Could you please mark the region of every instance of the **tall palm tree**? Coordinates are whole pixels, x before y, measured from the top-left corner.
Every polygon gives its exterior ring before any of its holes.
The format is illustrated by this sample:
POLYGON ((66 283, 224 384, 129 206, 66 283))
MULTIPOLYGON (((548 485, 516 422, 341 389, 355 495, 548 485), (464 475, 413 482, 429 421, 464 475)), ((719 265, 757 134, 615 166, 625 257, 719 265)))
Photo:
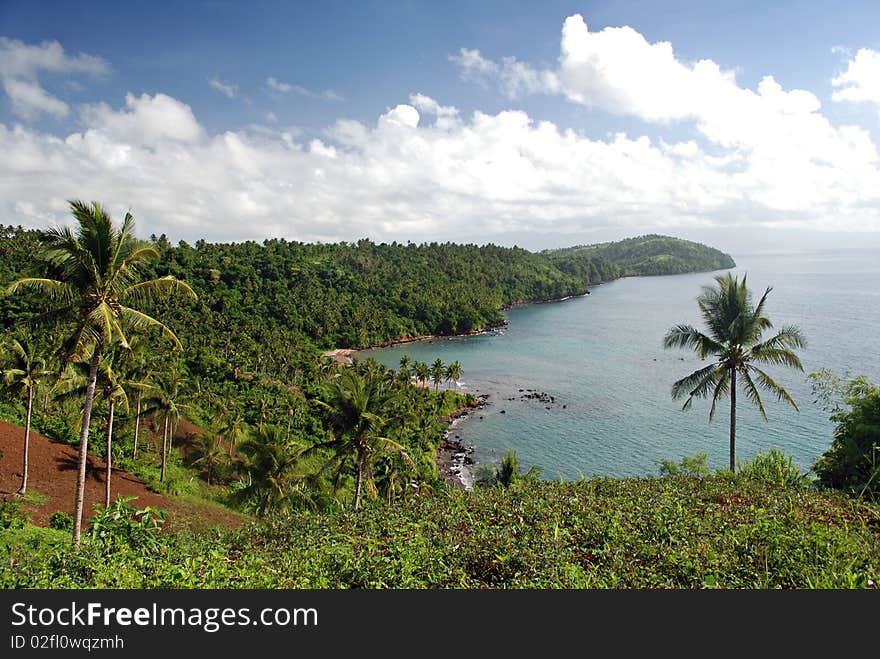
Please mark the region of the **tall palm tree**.
POLYGON ((353 469, 356 479, 353 507, 357 511, 361 501, 364 484, 372 495, 376 494, 372 471, 373 459, 376 452, 383 449, 399 453, 409 460, 401 444, 379 434, 387 422, 387 418, 397 394, 383 380, 360 376, 352 370, 348 370, 326 385, 322 398, 313 401, 326 411, 330 439, 312 446, 312 451, 327 448, 333 451, 333 457, 321 468, 322 472, 332 466, 336 467, 335 482, 338 486, 342 474, 348 466, 353 469))
POLYGON ((122 328, 122 323, 136 332, 156 327, 179 347, 179 340, 169 328, 158 320, 126 304, 137 304, 163 293, 181 293, 195 297, 191 287, 171 276, 143 281, 141 271, 147 263, 160 257, 157 249, 136 239, 134 232, 134 218, 127 212, 121 227, 117 228, 106 210, 98 202, 69 201, 76 228, 53 227, 41 234, 41 256, 53 272, 51 277, 21 279, 8 286, 7 292, 12 293, 24 289, 33 289, 48 295, 52 306, 46 318, 70 320, 71 328, 61 348, 64 366, 77 358, 88 358, 89 378, 83 411, 74 512, 73 545, 78 548, 80 542, 88 449, 88 438, 99 360, 106 346, 116 339, 124 346, 128 345, 128 338, 122 328))
POLYGON ((23 444, 23 461, 21 486, 18 491, 21 495, 27 492, 28 477, 29 439, 34 393, 43 378, 50 374, 46 367, 46 362, 37 352, 34 342, 26 339, 20 341, 13 339, 9 347, 9 362, 2 370, 4 383, 14 395, 22 395, 26 400, 26 419, 23 444))
POLYGON ((462 376, 462 367, 459 361, 456 360, 450 364, 446 367, 445 376, 445 380, 448 381, 457 382, 462 376))
POLYGON ((162 420, 163 428, 160 469, 160 482, 164 482, 166 474, 167 457, 174 431, 179 421, 181 412, 188 407, 182 403, 182 387, 184 380, 174 370, 159 375, 156 379, 154 384, 145 389, 145 413, 151 413, 162 420))
POLYGON ((792 325, 784 327, 767 340, 760 340, 764 331, 774 326, 764 314, 766 299, 772 288, 768 287, 757 304, 753 306, 752 295, 746 285, 746 276, 740 281, 729 272, 726 276, 715 276, 716 287, 704 286, 697 302, 707 329, 706 334, 687 324, 679 324, 669 329, 663 340, 664 348, 688 348, 696 352, 702 360, 712 355, 716 361, 675 382, 671 391, 674 400, 687 396, 683 409, 688 409, 695 397, 703 398, 713 396, 708 418, 713 419, 718 400, 729 394, 731 403, 729 445, 730 470, 735 470, 735 450, 737 387, 737 377, 742 377, 741 385, 747 398, 757 407, 766 422, 767 417, 759 392, 759 388, 776 395, 778 400, 787 402, 797 411, 798 407, 788 392, 768 374, 755 364, 785 366, 803 370, 800 360, 792 350, 806 347, 806 341, 798 327, 792 325))
POLYGON ((129 349, 121 354, 121 363, 119 367, 122 371, 122 383, 128 396, 134 396, 135 402, 135 421, 133 441, 132 459, 137 459, 143 393, 149 386, 147 379, 149 372, 149 368, 145 352, 147 345, 142 336, 134 336, 129 343, 129 349))
POLYGON ((413 369, 417 380, 423 387, 428 380, 430 376, 430 368, 427 363, 423 362, 415 362, 413 369))
MULTIPOLYGON (((128 401, 121 374, 114 364, 119 361, 117 349, 110 349, 99 360, 95 393, 97 398, 107 401, 109 410, 106 428, 105 487, 104 505, 109 508, 111 496, 112 459, 112 443, 116 405, 122 405, 127 412, 128 406, 128 401)), ((88 385, 89 364, 84 362, 76 362, 71 364, 64 380, 60 383, 64 390, 59 398, 79 398, 85 395, 88 385)))
POLYGON ((445 372, 445 368, 442 359, 438 357, 433 363, 430 369, 431 378, 434 384, 435 391, 437 391, 444 378, 445 372))

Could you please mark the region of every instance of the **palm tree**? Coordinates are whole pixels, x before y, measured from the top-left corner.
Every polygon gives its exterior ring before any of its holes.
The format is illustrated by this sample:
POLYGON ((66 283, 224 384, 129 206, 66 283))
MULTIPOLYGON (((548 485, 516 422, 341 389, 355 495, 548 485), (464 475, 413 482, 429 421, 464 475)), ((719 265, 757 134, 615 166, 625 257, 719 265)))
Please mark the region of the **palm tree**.
POLYGON ((409 376, 409 369, 412 362, 411 358, 405 353, 400 359, 399 363, 400 371, 405 373, 409 376))
MULTIPOLYGON (((111 495, 112 457, 112 443, 115 409, 117 404, 122 404, 127 412, 128 406, 128 401, 121 374, 114 368, 117 352, 113 349, 103 355, 99 361, 97 379, 95 386, 95 395, 108 402, 109 408, 106 431, 105 490, 104 506, 109 508, 111 495)), ((82 362, 76 362, 70 365, 71 370, 62 382, 65 390, 60 397, 64 398, 79 398, 85 394, 89 384, 89 364, 82 362)))
POLYGON ((123 352, 121 356, 122 383, 128 395, 134 395, 135 401, 135 423, 133 441, 132 459, 137 459, 143 392, 150 386, 147 380, 149 370, 145 352, 147 345, 141 336, 136 336, 130 341, 128 350, 123 352))
POLYGON ((174 370, 156 377, 156 382, 145 390, 147 408, 144 413, 152 413, 162 418, 163 426, 161 457, 160 482, 164 482, 166 474, 167 456, 173 434, 180 418, 180 412, 188 407, 181 403, 183 379, 174 370))
POLYGON ((122 323, 136 331, 157 328, 179 346, 179 340, 167 326, 154 318, 124 303, 139 303, 163 293, 181 292, 195 298, 191 287, 171 276, 139 282, 144 265, 160 256, 156 248, 135 239, 133 216, 127 212, 120 228, 115 226, 108 212, 95 201, 90 206, 81 201, 70 201, 70 209, 77 223, 76 230, 66 227, 53 227, 41 234, 41 255, 53 271, 54 278, 24 278, 12 283, 7 289, 10 294, 23 289, 34 289, 48 295, 53 306, 46 318, 71 320, 72 327, 62 346, 62 358, 65 365, 77 358, 88 357, 89 379, 84 403, 74 510, 73 545, 78 548, 80 542, 88 449, 88 436, 99 361, 106 346, 116 339, 125 347, 129 341, 122 327, 122 323))
POLYGON ((424 386, 430 376, 430 367, 424 362, 416 362, 413 369, 415 374, 416 379, 420 382, 421 386, 424 386))
POLYGON ((236 498, 254 506, 259 516, 265 516, 269 511, 289 505, 293 496, 297 495, 308 503, 312 501, 302 488, 297 487, 303 479, 295 473, 303 453, 300 445, 286 439, 280 427, 270 424, 265 424, 254 430, 239 445, 247 475, 242 485, 236 492, 236 498))
POLYGON ((210 486, 212 482, 212 477, 218 464, 223 462, 225 455, 221 446, 222 436, 216 433, 206 433, 197 437, 195 448, 197 456, 192 464, 201 466, 205 470, 207 483, 210 486))
POLYGON ((456 360, 447 366, 445 374, 445 380, 455 382, 457 385, 457 381, 461 378, 462 374, 462 368, 460 362, 456 360))
POLYGON ((28 481, 29 436, 30 432, 34 393, 42 378, 50 374, 46 367, 46 361, 38 355, 34 343, 28 340, 20 341, 13 339, 10 346, 9 355, 9 364, 2 371, 5 385, 12 391, 13 395, 23 395, 26 399, 26 420, 23 445, 23 457, 22 480, 18 493, 26 494, 28 481))
POLYGON ((329 430, 329 439, 314 446, 310 451, 330 448, 335 455, 322 467, 321 472, 336 465, 335 483, 338 489, 341 476, 347 466, 351 466, 355 472, 356 483, 353 507, 356 511, 360 506, 364 484, 372 495, 376 494, 372 470, 373 456, 379 449, 386 449, 399 453, 409 461, 402 444, 378 434, 387 423, 387 416, 397 395, 383 380, 360 376, 352 370, 347 370, 325 387, 322 398, 313 401, 326 411, 329 430))
POLYGON ((431 378, 434 384, 435 391, 437 391, 444 378, 445 372, 445 368, 442 359, 438 357, 431 366, 430 370, 431 378))
POLYGON ((742 377, 742 386, 747 397, 757 407, 766 422, 767 417, 759 392, 760 388, 775 394, 778 400, 788 402, 797 412, 798 408, 788 392, 768 374, 754 364, 785 366, 803 370, 802 364, 792 350, 806 347, 806 341, 798 327, 792 325, 784 327, 769 339, 761 340, 764 330, 774 327, 771 322, 763 313, 767 297, 772 288, 767 288, 756 306, 752 305, 752 295, 746 285, 746 276, 740 281, 730 273, 715 277, 717 287, 705 286, 697 300, 700 311, 707 328, 707 334, 687 324, 679 324, 669 329, 663 340, 664 348, 688 348, 694 350, 702 360, 713 355, 716 361, 675 382, 671 391, 673 400, 688 396, 682 409, 688 409, 695 397, 713 396, 708 418, 713 419, 718 400, 729 393, 731 402, 729 451, 730 471, 735 470, 735 452, 737 376, 742 377))

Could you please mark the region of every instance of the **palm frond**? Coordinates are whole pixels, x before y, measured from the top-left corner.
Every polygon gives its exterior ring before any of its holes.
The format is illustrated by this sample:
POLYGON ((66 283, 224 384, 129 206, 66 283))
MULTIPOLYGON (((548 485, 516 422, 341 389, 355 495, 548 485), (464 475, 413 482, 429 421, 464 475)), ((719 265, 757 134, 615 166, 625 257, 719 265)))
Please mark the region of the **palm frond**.
POLYGON ((686 348, 693 349, 701 358, 705 358, 711 354, 716 354, 723 349, 723 345, 691 326, 684 324, 679 324, 670 329, 663 338, 663 347, 667 349, 672 348, 686 348))
POLYGON ((730 387, 730 375, 728 369, 720 369, 719 377, 717 379, 713 395, 709 413, 709 420, 711 421, 714 417, 716 409, 717 403, 723 396, 729 393, 730 387))
POLYGON ((673 399, 678 399, 686 395, 700 397, 704 397, 706 393, 705 389, 706 383, 709 379, 714 371, 718 368, 718 364, 710 364, 686 376, 675 382, 672 386, 671 394, 673 399))
POLYGON ((742 368, 737 371, 742 377, 743 385, 746 395, 749 399, 758 409, 761 414, 763 419, 767 421, 767 415, 758 390, 754 382, 751 378, 747 368, 742 368))
POLYGON ((167 276, 143 282, 129 286, 124 290, 124 295, 140 300, 145 300, 154 301, 163 295, 167 295, 181 293, 193 299, 197 299, 197 296, 193 290, 187 283, 172 276, 167 276))
POLYGON ((788 402, 795 410, 799 412, 799 408, 789 393, 767 373, 756 367, 749 365, 749 370, 756 374, 759 386, 775 394, 778 400, 788 402))
POLYGON ((144 313, 128 307, 119 306, 119 315, 126 325, 134 329, 158 328, 168 338, 172 340, 177 348, 182 348, 182 344, 172 330, 161 322, 144 313))

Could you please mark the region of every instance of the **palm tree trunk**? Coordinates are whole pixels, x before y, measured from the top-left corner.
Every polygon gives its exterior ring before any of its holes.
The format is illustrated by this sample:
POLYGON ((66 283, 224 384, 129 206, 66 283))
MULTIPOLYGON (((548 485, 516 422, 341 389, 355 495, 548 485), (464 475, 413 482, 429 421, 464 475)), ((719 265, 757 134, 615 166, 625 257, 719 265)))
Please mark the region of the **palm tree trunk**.
POLYGON ((729 454, 730 468, 731 472, 735 471, 735 457, 736 453, 735 448, 736 418, 736 373, 735 369, 731 369, 730 382, 730 395, 731 405, 730 428, 730 437, 729 454))
POLYGON ((134 435, 133 459, 136 459, 137 453, 141 407, 141 395, 142 394, 138 393, 136 399, 136 417, 134 435))
POLYGON ((100 341, 95 345, 89 367, 89 376, 84 407, 79 451, 78 472, 75 499, 74 512, 73 545, 74 549, 78 549, 81 537, 83 508, 85 491, 85 482, 88 452, 88 435, 91 415, 95 394, 98 364, 102 350, 102 344, 100 341))
POLYGON ((168 442, 168 430, 169 420, 167 412, 165 416, 163 435, 161 463, 160 482, 164 482, 166 470, 167 442, 168 442))
POLYGON ((23 460, 22 483, 18 493, 23 494, 27 492, 29 447, 29 436, 31 424, 31 420, 33 399, 33 385, 28 390, 27 412, 23 451, 23 460))
POLYGON ((105 480, 105 492, 104 503, 105 507, 109 507, 111 496, 112 455, 111 445, 112 443, 112 433, 113 429, 115 401, 111 399, 110 404, 109 415, 106 438, 106 456, 105 461, 106 465, 105 480))
POLYGON ((359 454, 357 464, 356 489, 354 503, 354 510, 358 510, 360 503, 362 488, 364 465, 364 457, 359 454))

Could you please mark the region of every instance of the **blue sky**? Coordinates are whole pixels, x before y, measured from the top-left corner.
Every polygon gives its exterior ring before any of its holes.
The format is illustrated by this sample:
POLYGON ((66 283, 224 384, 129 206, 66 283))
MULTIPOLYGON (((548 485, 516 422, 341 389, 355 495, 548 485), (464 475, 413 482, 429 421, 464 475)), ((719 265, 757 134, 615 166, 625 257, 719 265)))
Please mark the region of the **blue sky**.
POLYGON ((772 240, 861 244, 880 235, 880 171, 875 152, 880 140, 880 4, 873 2, 248 2, 0 2, 1 147, 8 156, 0 192, 0 221, 36 226, 65 220, 65 198, 101 198, 117 215, 130 208, 144 233, 164 231, 173 239, 243 240, 280 236, 303 240, 461 240, 543 247, 657 231, 725 243, 742 239, 743 229, 762 229, 772 240))

